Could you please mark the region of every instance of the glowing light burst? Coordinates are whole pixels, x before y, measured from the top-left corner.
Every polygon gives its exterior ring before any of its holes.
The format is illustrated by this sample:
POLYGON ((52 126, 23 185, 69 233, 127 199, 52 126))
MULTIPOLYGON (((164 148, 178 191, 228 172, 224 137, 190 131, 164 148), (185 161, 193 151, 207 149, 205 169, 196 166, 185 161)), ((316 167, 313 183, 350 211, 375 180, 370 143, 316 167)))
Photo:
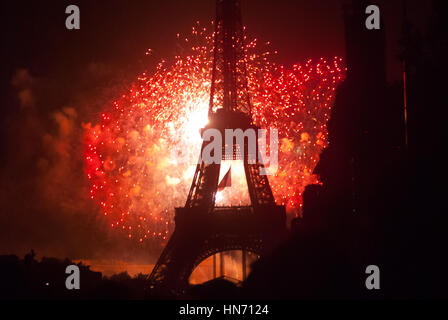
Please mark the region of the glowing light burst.
MULTIPOLYGON (((213 34, 198 25, 194 27, 190 38, 182 40, 181 52, 170 64, 162 60, 153 73, 143 73, 128 92, 102 113, 98 124, 86 126, 85 151, 86 174, 91 184, 90 196, 99 204, 102 214, 107 217, 111 227, 122 231, 130 238, 142 242, 149 239, 167 240, 175 206, 183 206, 192 181, 202 142, 199 131, 207 122, 213 47, 213 34)), ((290 214, 297 214, 301 204, 301 194, 307 184, 319 182, 312 173, 321 151, 327 145, 327 131, 326 126, 337 85, 342 81, 346 69, 342 65, 342 59, 336 57, 328 61, 322 58, 315 62, 311 60, 287 69, 272 62, 272 54, 265 47, 257 46, 257 39, 246 44, 246 59, 254 122, 261 127, 279 129, 280 140, 279 169, 276 175, 269 177, 276 201, 286 205, 290 214)), ((218 194, 218 202, 232 201, 225 191, 218 194)), ((232 184, 238 185, 238 179, 245 179, 242 175, 232 179, 232 184)), ((231 197, 238 198, 238 192, 231 197)))

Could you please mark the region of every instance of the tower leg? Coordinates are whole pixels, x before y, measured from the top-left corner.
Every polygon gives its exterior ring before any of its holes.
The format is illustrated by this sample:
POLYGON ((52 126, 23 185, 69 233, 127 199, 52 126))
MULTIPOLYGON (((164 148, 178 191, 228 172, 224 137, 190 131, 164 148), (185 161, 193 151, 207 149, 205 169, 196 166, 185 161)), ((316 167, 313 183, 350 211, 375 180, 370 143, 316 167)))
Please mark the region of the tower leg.
POLYGON ((224 252, 220 252, 220 276, 223 277, 224 275, 224 252))
POLYGON ((246 279, 246 250, 243 249, 242 252, 242 280, 245 281, 246 279))
POLYGON ((214 280, 217 276, 216 263, 216 254, 214 254, 213 257, 213 278, 214 280))

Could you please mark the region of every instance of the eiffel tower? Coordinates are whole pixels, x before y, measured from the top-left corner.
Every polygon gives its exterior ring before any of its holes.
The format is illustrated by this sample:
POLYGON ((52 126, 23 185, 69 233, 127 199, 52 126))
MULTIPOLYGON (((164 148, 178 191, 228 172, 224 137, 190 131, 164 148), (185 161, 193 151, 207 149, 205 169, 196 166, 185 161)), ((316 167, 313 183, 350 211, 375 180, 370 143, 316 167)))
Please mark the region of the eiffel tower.
MULTIPOLYGON (((175 209, 175 229, 150 276, 151 287, 162 288, 176 294, 181 294, 188 285, 188 279, 195 268, 205 259, 218 253, 230 250, 243 250, 243 275, 245 271, 245 252, 251 252, 261 256, 268 254, 286 235, 286 212, 284 206, 276 205, 267 176, 259 173, 265 167, 258 160, 254 163, 248 160, 248 153, 241 150, 248 151, 248 142, 244 140, 244 146, 233 143, 233 153, 227 154, 223 153, 222 160, 242 160, 250 199, 250 206, 237 206, 219 207, 214 204, 218 187, 221 163, 210 164, 200 161, 197 166, 185 206, 175 209)), ((240 4, 240 0, 217 0, 214 39, 214 59, 212 68, 209 110, 209 122, 203 130, 210 128, 218 129, 224 138, 224 129, 258 129, 252 123, 250 99, 248 89, 243 41, 244 40, 240 4)), ((203 141, 202 149, 210 142, 203 141)), ((259 154, 258 143, 255 151, 259 154)))

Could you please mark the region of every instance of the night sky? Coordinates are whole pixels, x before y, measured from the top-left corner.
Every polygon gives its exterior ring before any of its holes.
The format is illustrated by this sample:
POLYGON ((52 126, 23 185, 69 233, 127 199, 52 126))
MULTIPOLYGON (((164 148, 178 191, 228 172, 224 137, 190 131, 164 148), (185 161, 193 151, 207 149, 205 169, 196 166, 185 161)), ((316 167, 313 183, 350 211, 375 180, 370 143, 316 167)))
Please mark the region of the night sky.
MULTIPOLYGON (((145 70, 152 70, 160 58, 173 56, 176 50, 176 33, 188 34, 197 19, 206 26, 215 16, 214 1, 145 0, 33 1, 1 1, 1 23, 2 42, 1 57, 1 139, 0 174, 1 180, 0 253, 22 254, 34 248, 38 254, 77 258, 96 258, 121 256, 126 259, 142 253, 129 248, 113 235, 96 213, 96 207, 88 200, 88 188, 83 169, 82 156, 82 142, 83 124, 96 121, 99 113, 106 104, 119 97, 138 74, 145 70), (68 31, 65 27, 65 7, 71 4, 79 5, 81 15, 81 29, 68 31), (144 56, 148 47, 153 50, 152 56, 144 56)), ((243 22, 247 27, 249 37, 271 42, 272 48, 278 50, 277 62, 288 66, 311 58, 345 56, 344 29, 342 17, 342 1, 243 0, 243 22)), ((402 22, 402 1, 381 1, 380 6, 387 37, 388 78, 391 82, 400 78, 397 56, 400 49, 398 45, 402 22)), ((408 1, 409 18, 421 29, 425 25, 430 6, 427 2, 408 1)))

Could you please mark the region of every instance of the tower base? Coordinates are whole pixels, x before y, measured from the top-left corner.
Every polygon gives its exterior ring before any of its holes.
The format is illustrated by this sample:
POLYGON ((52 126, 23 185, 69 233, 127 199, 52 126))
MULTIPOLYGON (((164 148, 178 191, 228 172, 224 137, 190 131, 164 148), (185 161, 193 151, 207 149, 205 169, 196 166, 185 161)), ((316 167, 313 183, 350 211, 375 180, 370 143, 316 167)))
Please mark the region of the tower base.
POLYGON ((160 287, 175 295, 182 294, 187 287, 189 278, 194 269, 205 259, 219 252, 231 250, 246 250, 257 254, 262 257, 272 251, 286 236, 286 211, 284 206, 274 205, 259 206, 255 209, 251 206, 223 207, 215 207, 211 214, 196 208, 176 208, 175 215, 175 230, 152 272, 150 278, 151 287, 160 287))

